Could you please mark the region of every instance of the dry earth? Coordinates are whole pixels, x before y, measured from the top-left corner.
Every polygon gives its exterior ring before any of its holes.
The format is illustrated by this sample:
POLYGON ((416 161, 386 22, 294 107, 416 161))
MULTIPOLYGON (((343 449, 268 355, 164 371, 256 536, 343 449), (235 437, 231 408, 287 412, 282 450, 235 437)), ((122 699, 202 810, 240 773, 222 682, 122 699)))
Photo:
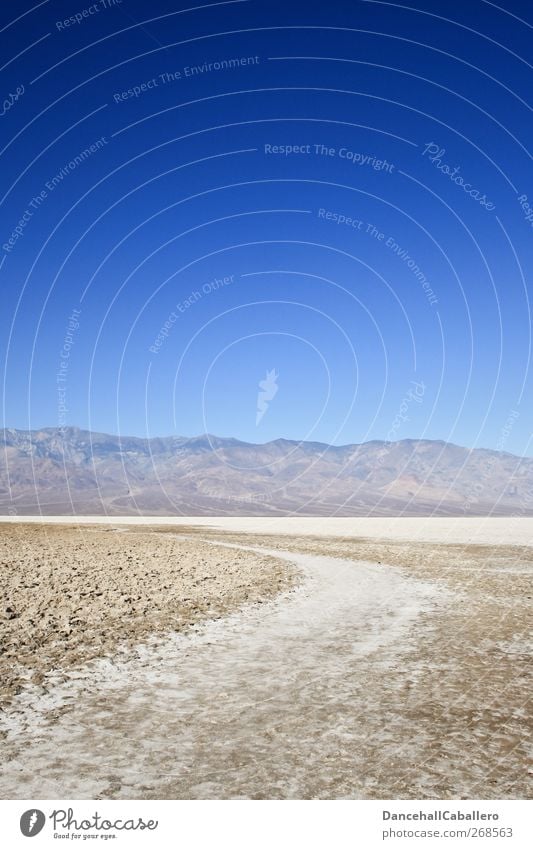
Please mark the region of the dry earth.
POLYGON ((0 705, 22 690, 24 682, 42 683, 47 672, 59 668, 66 669, 94 658, 109 656, 120 646, 132 646, 154 633, 185 630, 206 619, 213 620, 234 610, 243 604, 259 603, 291 585, 295 573, 275 560, 251 553, 214 549, 197 538, 192 541, 175 533, 153 535, 149 530, 130 528, 125 532, 99 527, 70 527, 3 523, 0 527, 0 560, 2 595, 0 623, 0 705))
MULTIPOLYGON (((523 546, 461 545, 355 539, 339 540, 319 538, 274 540, 272 536, 246 535, 250 545, 392 565, 410 575, 449 592, 448 602, 422 612, 406 644, 371 655, 359 665, 358 707, 368 736, 357 760, 365 764, 363 784, 370 798, 531 798, 533 794, 533 548, 523 546)), ((228 541, 242 541, 242 536, 226 534, 228 541)))
MULTIPOLYGON (((220 528, 136 527, 66 529, 35 526, 21 549, 20 525, 8 543, 11 580, 23 574, 25 606, 32 606, 33 591, 38 588, 54 621, 59 621, 58 605, 69 586, 86 624, 65 637, 61 630, 33 650, 22 637, 23 661, 36 671, 60 664, 40 685, 27 685, 3 714, 5 777, 0 782, 0 797, 38 797, 35 773, 48 798, 530 798, 532 785, 531 658, 533 548, 526 545, 443 544, 402 540, 221 532, 220 528), (195 621, 197 616, 205 621, 195 633, 149 639, 151 631, 169 631, 195 621), (85 657, 109 656, 125 640, 133 651, 83 665, 85 657), (269 598, 268 602, 225 615, 244 603, 269 598), (89 569, 92 596, 81 596, 89 569), (135 595, 134 610, 124 600, 135 595), (63 665, 77 663, 71 675, 63 665), (276 597, 277 590, 295 588, 276 597)), ((23 607, 11 582, 10 608, 23 607)), ((14 635, 19 620, 6 620, 14 635)))

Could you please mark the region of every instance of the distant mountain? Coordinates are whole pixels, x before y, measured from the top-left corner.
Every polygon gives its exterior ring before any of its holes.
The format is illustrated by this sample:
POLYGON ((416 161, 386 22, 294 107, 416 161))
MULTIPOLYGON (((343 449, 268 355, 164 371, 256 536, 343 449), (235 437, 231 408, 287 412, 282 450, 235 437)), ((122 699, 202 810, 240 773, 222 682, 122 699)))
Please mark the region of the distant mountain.
POLYGON ((60 429, 48 428, 36 431, 0 430, 0 514, 5 514, 216 515, 417 515, 533 515, 533 459, 482 449, 469 450, 450 443, 429 440, 373 441, 358 445, 332 446, 315 442, 299 442, 280 439, 261 445, 205 435, 193 438, 173 437, 147 439, 115 436, 72 428, 60 429))

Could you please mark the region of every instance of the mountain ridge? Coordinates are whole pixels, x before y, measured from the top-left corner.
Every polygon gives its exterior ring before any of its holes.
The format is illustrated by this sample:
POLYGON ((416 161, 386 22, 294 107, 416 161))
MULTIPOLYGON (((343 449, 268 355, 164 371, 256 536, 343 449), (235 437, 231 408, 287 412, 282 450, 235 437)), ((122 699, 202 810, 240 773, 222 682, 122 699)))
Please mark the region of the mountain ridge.
POLYGON ((340 445, 278 438, 265 443, 251 443, 233 438, 210 435, 153 437, 121 436, 72 427, 25 430, 4 427, 0 432, 0 513, 56 514, 242 515, 533 515, 533 459, 487 448, 468 449, 447 441, 409 438, 392 442, 378 440, 340 445))
POLYGON ((434 445, 452 446, 467 451, 483 451, 499 455, 503 454, 521 459, 533 459, 523 455, 519 455, 499 449, 484 447, 469 448, 458 443, 440 439, 434 439, 410 437, 391 441, 375 439, 360 442, 336 444, 313 440, 297 440, 280 437, 264 442, 252 442, 234 437, 224 437, 206 432, 190 436, 178 435, 160 435, 149 437, 130 435, 111 434, 105 431, 95 431, 76 426, 60 427, 47 426, 29 430, 21 428, 0 428, 0 433, 26 434, 49 433, 72 433, 86 434, 93 437, 101 436, 118 440, 146 442, 164 441, 164 442, 177 440, 184 443, 189 443, 204 440, 211 440, 215 442, 236 443, 244 446, 263 447, 279 443, 295 445, 318 446, 329 449, 344 449, 376 444, 383 445, 418 443, 426 443, 434 445))

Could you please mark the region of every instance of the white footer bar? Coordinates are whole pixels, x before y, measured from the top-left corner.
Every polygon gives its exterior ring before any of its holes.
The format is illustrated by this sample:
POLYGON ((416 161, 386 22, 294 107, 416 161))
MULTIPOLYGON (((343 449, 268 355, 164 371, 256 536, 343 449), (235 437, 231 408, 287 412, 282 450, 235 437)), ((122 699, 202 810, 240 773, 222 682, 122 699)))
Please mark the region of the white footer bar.
POLYGON ((533 803, 529 801, 358 801, 128 801, 75 801, 12 800, 0 802, 2 845, 8 848, 22 846, 43 847, 69 845, 128 847, 183 847, 187 849, 226 849, 286 849, 330 849, 372 849, 378 847, 446 848, 477 847, 485 849, 525 849, 533 846, 533 803))

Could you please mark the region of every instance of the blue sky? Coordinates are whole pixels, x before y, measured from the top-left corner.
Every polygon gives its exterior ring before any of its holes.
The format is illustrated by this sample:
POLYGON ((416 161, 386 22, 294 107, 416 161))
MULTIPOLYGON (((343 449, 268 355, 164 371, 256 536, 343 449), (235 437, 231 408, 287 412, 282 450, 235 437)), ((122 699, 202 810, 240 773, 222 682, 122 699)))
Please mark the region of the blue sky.
POLYGON ((187 12, 192 3, 90 2, 3 6, 1 24, 7 47, 3 70, 1 268, 2 297, 3 425, 25 429, 66 424, 125 434, 151 435, 211 433, 259 442, 281 437, 343 443, 375 439, 424 437, 531 454, 530 291, 533 237, 533 172, 530 152, 532 67, 527 61, 532 21, 528 4, 418 2, 417 7, 373 2, 290 3, 245 1, 211 4, 187 12), (258 396, 268 371, 276 373, 266 410, 257 424, 258 396))

